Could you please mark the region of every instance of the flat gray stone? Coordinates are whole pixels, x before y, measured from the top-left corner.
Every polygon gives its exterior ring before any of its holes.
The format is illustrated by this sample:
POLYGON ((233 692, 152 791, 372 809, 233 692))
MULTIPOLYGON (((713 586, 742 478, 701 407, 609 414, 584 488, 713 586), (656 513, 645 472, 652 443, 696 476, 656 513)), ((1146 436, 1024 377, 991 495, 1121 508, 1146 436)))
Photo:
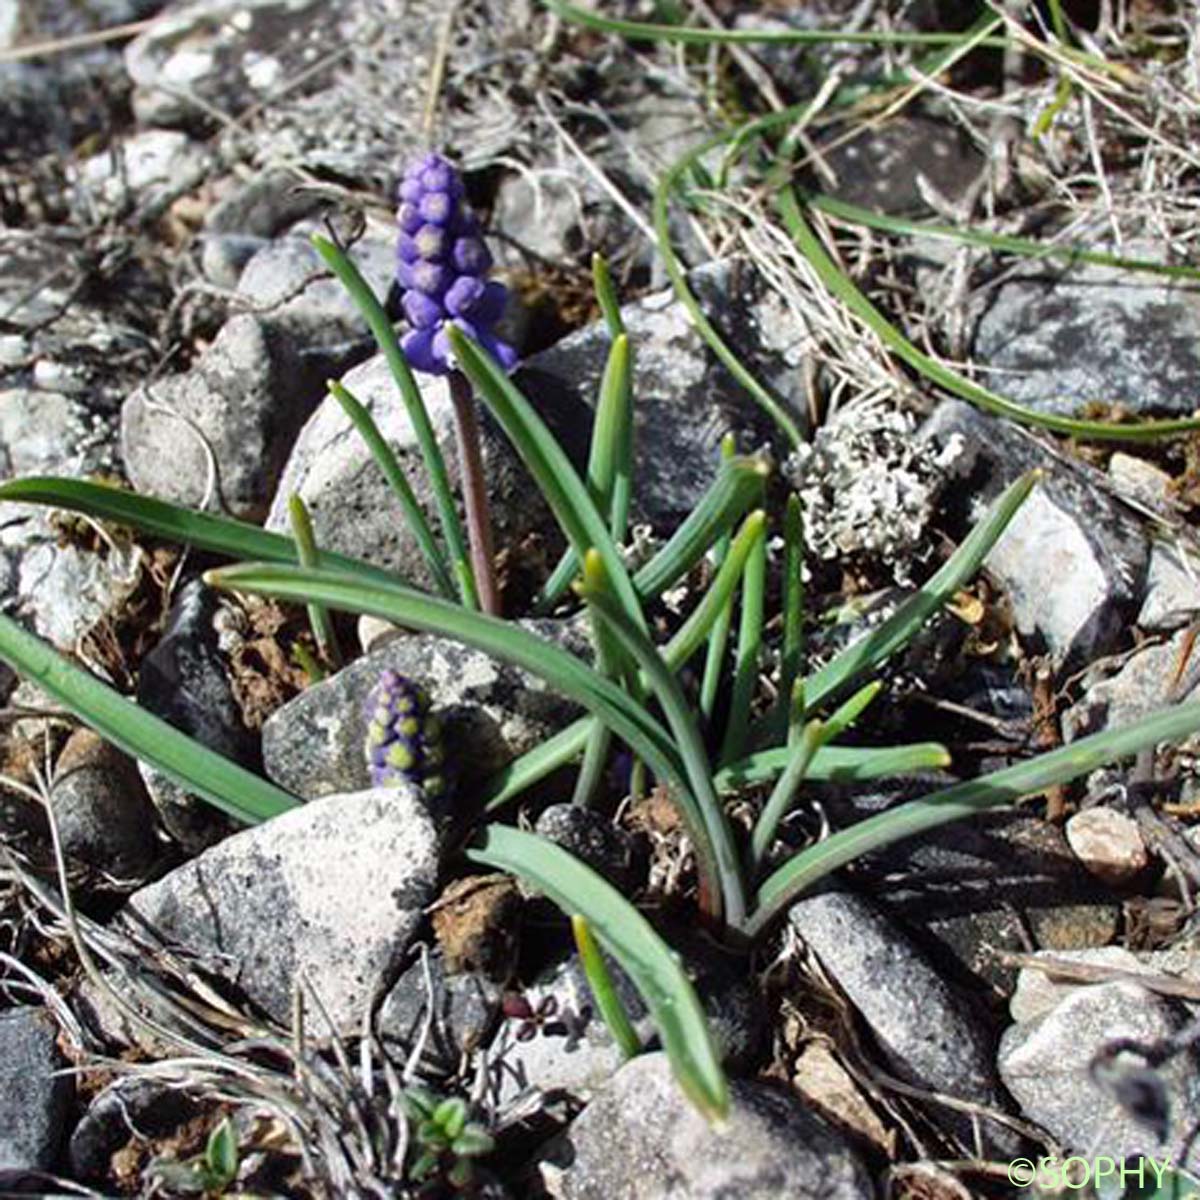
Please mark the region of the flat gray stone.
MULTIPOLYGON (((582 710, 524 671, 502 663, 481 652, 435 635, 412 635, 392 640, 291 700, 267 719, 262 730, 263 759, 267 774, 281 786, 310 799, 347 787, 370 786, 364 747, 366 729, 364 702, 385 669, 396 671, 424 685, 443 724, 448 767, 459 772, 459 787, 463 793, 516 757, 532 749, 581 714, 582 710)), ((532 631, 552 640, 561 639, 576 653, 586 653, 586 642, 578 632, 566 635, 560 621, 525 622, 532 631)))
MULTIPOLYGON (((130 898, 126 917, 209 961, 276 1020, 290 1024, 293 992, 306 980, 340 1032, 358 1031, 374 990, 402 958, 432 896, 438 870, 437 839, 432 821, 414 790, 402 787, 328 796, 231 837, 130 898)), ((323 1022, 310 1002, 308 1029, 324 1036, 323 1022)))
MULTIPOLYGON (((1182 1008, 1134 983, 1117 982, 1074 988, 1051 1010, 1030 1021, 1009 1027, 1001 1039, 998 1067, 1004 1083, 1020 1105, 1025 1116, 1043 1126, 1059 1142, 1082 1155, 1103 1154, 1116 1159, 1148 1155, 1160 1162, 1169 1154, 1173 1166, 1200 1167, 1200 1151, 1193 1145, 1185 1160, 1185 1143, 1200 1118, 1200 1074, 1194 1053, 1190 1049, 1160 1065, 1154 1073, 1168 1100, 1168 1128, 1165 1140, 1118 1102, 1110 1085, 1094 1076, 1091 1063, 1110 1041, 1124 1038, 1144 1045, 1174 1036, 1187 1023, 1182 1008)), ((1121 1057, 1114 1066, 1142 1066, 1139 1059, 1121 1057)))
MULTIPOLYGON (((693 328, 683 307, 669 289, 621 308, 633 348, 636 398, 633 516, 670 531, 692 511, 718 472, 720 438, 735 432, 742 453, 773 445, 784 452, 777 426, 716 358, 693 328)), ((690 274, 689 283, 707 315, 744 364, 779 398, 780 404, 803 428, 805 417, 796 397, 802 396, 806 330, 752 271, 735 262, 709 265, 690 274)), ((606 327, 598 321, 528 360, 515 379, 545 418, 563 428, 565 442, 582 460, 609 345, 606 327)))
POLYGON ((230 514, 246 520, 262 520, 294 439, 316 401, 320 382, 307 376, 289 340, 248 314, 231 317, 192 370, 135 390, 123 404, 121 416, 121 449, 127 473, 136 490, 192 508, 201 508, 209 492, 210 462, 204 442, 211 448, 217 467, 216 490, 230 514))
POLYGON ((67 1065, 57 1046, 57 1027, 47 1014, 39 1008, 19 1007, 0 1013, 0 1169, 53 1172, 59 1156, 70 1099, 74 1090, 71 1075, 55 1075, 67 1065))
MULTIPOLYGON (((1070 742, 1091 733, 1120 728, 1167 707, 1174 697, 1173 684, 1180 663, 1185 661, 1187 630, 1181 630, 1168 642, 1147 646, 1134 653, 1113 676, 1089 684, 1082 699, 1062 714, 1061 725, 1064 741, 1070 742)), ((1179 681, 1179 701, 1195 699, 1200 693, 1200 671, 1194 663, 1189 662, 1179 681)))
POLYGON ((951 464, 952 476, 972 503, 971 520, 978 519, 1003 488, 1027 471, 1037 467, 1046 472, 986 560, 986 565, 1003 585, 1011 601, 1018 629, 1023 636, 1040 638, 1058 664, 1075 666, 1118 648, 1142 598, 1150 548, 1139 522, 1081 468, 1050 455, 1020 429, 954 399, 941 403, 923 427, 923 434, 943 446, 958 437, 963 451, 951 464))
MULTIPOLYGON (((266 524, 269 530, 289 532, 288 498, 294 491, 302 497, 310 512, 317 544, 322 548, 354 556, 389 569, 414 586, 430 589, 433 582, 396 498, 363 441, 336 399, 327 395, 298 436, 279 482, 266 524)), ((544 537, 552 552, 563 542, 551 515, 502 432, 481 413, 482 448, 497 547, 513 546, 534 533, 544 537)), ((371 413, 385 440, 390 444, 422 508, 437 529, 436 508, 417 440, 398 389, 381 354, 346 373, 341 382, 371 413)), ((445 377, 417 376, 422 396, 455 493, 460 489, 452 406, 445 377)))
MULTIPOLYGON (((868 901, 849 893, 827 892, 798 901, 789 911, 789 922, 862 1016, 896 1074, 917 1086, 991 1107, 1004 1107, 993 1069, 991 1035, 980 1015, 953 990, 896 926, 868 901)), ((985 1141, 1005 1142, 1001 1127, 983 1124, 985 1141)), ((945 1123, 971 1126, 946 1108, 934 1110, 945 1123)))
POLYGON ((846 1144, 795 1097, 760 1084, 731 1080, 731 1108, 725 1124, 711 1127, 684 1096, 663 1054, 644 1054, 627 1063, 592 1101, 539 1167, 551 1194, 563 1200, 713 1200, 735 1196, 742 1200, 818 1200, 864 1200, 875 1195, 869 1174, 846 1144))
POLYGON ((1193 620, 1200 609, 1200 567, 1185 562, 1182 553, 1173 546, 1155 541, 1151 547, 1144 602, 1137 618, 1138 625, 1150 632, 1163 632, 1180 628, 1193 620))
MULTIPOLYGON (((989 303, 978 323, 972 352, 977 363, 997 373, 990 381, 996 390, 1015 402, 1043 412, 1074 415, 1091 402, 1118 403, 1133 413, 1183 417, 1192 415, 1200 389, 1200 299, 1193 285, 1091 264, 1063 265, 1040 262, 1019 269, 989 295, 989 303)), ((1120 254, 1152 258, 1162 253, 1156 243, 1126 243, 1120 254)))

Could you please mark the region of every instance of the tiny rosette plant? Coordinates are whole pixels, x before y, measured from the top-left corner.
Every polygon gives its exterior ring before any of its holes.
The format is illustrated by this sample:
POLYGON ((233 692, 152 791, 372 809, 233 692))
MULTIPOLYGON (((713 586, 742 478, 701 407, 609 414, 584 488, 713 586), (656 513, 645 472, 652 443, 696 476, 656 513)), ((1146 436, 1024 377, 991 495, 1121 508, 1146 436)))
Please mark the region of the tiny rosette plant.
POLYGON ((452 323, 485 348, 507 370, 516 364, 516 351, 494 334, 508 295, 505 286, 487 277, 493 263, 476 218, 465 202, 462 182, 448 161, 431 153, 410 166, 399 185, 397 279, 402 289, 402 308, 412 328, 400 341, 405 355, 413 369, 443 376, 456 369, 446 332, 447 325, 452 323))
POLYGON ((419 786, 431 800, 446 798, 450 790, 447 772, 441 722, 432 712, 429 694, 414 681, 392 670, 382 672, 366 703, 367 733, 365 747, 372 783, 376 787, 397 786, 405 782, 419 786))

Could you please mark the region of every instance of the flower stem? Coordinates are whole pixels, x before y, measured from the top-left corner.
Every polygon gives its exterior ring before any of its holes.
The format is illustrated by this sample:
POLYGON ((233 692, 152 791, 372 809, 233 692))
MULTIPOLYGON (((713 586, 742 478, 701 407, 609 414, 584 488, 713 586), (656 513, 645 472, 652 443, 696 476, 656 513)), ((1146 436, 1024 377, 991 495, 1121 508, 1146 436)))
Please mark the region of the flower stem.
POLYGON ((450 395, 454 410, 456 435, 472 567, 482 610, 489 615, 501 615, 501 601, 494 565, 494 548, 492 528, 482 456, 480 433, 470 383, 460 371, 454 370, 449 375, 450 395))

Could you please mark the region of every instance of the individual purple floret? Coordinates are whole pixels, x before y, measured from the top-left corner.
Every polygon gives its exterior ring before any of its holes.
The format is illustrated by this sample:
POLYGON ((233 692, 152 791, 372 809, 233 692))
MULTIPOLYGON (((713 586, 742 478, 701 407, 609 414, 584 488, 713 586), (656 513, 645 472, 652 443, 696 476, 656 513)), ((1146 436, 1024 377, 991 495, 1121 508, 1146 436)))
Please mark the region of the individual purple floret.
POLYGON ((413 328, 402 337, 401 347, 414 370, 444 375, 456 369, 444 329, 451 321, 486 349, 508 371, 518 359, 513 348, 495 336, 494 327, 502 313, 508 293, 503 285, 485 278, 493 263, 475 218, 465 203, 462 183, 451 165, 439 155, 429 154, 410 166, 399 185, 397 279, 403 291, 402 307, 413 328))
POLYGON ((442 798, 449 792, 440 721, 430 714, 430 699, 424 689, 410 679, 392 670, 385 670, 369 696, 365 708, 367 731, 365 749, 373 786, 384 787, 409 782, 421 787, 429 798, 442 798))

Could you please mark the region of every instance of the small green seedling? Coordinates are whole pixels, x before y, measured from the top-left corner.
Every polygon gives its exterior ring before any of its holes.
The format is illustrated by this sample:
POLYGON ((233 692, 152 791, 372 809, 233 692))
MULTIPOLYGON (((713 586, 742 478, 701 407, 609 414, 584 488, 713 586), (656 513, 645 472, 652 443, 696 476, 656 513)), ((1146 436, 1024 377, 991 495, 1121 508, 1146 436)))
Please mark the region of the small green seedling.
POLYGON ((469 1112, 466 1102, 457 1097, 442 1098, 427 1089, 411 1088, 404 1094, 405 1105, 412 1129, 414 1156, 408 1169, 408 1179, 417 1184, 444 1183, 455 1189, 464 1189, 472 1183, 475 1173, 475 1160, 491 1152, 494 1144, 492 1137, 482 1125, 468 1120, 469 1112))
POLYGON ((224 1117, 211 1133, 203 1153, 182 1162, 156 1161, 148 1168, 149 1173, 177 1191, 191 1195, 223 1196, 237 1178, 239 1163, 237 1138, 230 1117, 224 1117))

